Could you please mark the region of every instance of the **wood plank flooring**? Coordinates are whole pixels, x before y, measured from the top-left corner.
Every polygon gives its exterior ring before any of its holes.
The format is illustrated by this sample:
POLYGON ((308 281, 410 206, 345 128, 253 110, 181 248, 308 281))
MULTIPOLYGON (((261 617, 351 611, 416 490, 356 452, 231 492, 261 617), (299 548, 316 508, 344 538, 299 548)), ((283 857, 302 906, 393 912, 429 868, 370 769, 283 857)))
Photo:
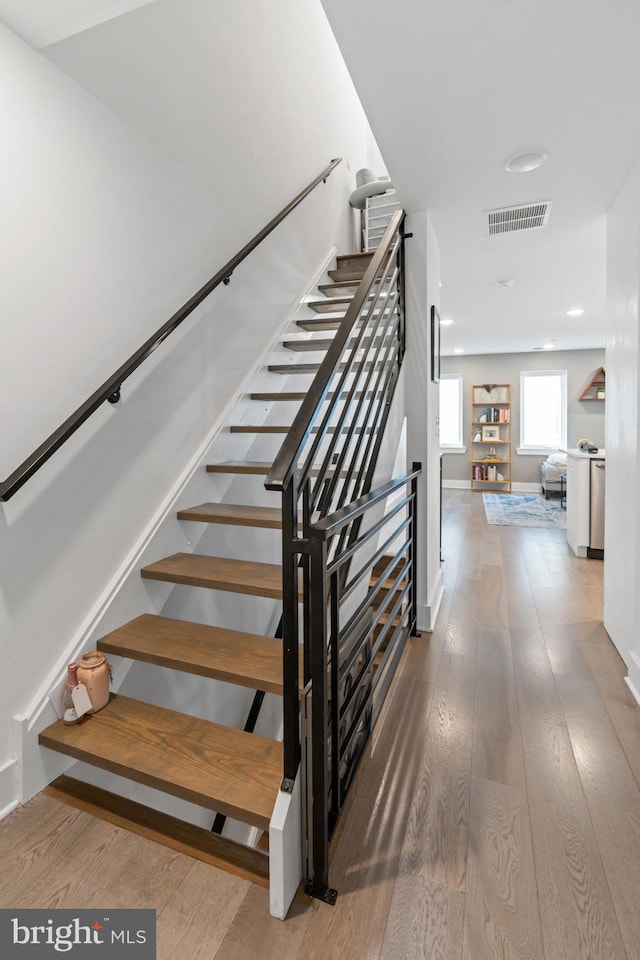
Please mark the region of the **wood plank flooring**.
POLYGON ((445 597, 435 632, 412 640, 360 769, 337 833, 330 878, 340 893, 334 908, 298 897, 285 924, 268 917, 268 892, 244 879, 223 872, 41 795, 0 823, 0 906, 145 907, 158 909, 158 958, 225 960, 345 960, 635 960, 640 954, 640 711, 624 682, 625 669, 601 624, 603 563, 573 557, 560 530, 487 526, 481 497, 465 491, 444 491, 445 597))

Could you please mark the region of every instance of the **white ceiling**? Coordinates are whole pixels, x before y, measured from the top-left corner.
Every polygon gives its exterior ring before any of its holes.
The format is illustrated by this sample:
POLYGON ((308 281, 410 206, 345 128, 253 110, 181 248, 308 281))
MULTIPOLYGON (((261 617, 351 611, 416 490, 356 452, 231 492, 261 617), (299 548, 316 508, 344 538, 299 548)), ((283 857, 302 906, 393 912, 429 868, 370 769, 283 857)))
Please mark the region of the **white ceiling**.
POLYGON ((455 322, 441 332, 445 354, 460 346, 467 353, 527 351, 553 339, 558 349, 604 346, 606 321, 605 256, 606 212, 640 153, 640 0, 541 0, 530 4, 517 0, 393 0, 322 0, 400 197, 408 210, 431 210, 441 252, 441 314, 455 322), (553 199, 549 226, 541 230, 487 238, 481 213, 490 208, 553 199), (543 147, 550 157, 545 165, 528 174, 507 173, 502 164, 511 153, 531 147, 543 147), (565 312, 576 305, 586 309, 582 318, 570 319, 565 312), (496 281, 514 279, 512 289, 498 289, 496 281))
MULTIPOLYGON (((399 194, 408 211, 430 210, 441 250, 441 314, 455 322, 441 331, 444 354, 459 346, 468 354, 531 350, 552 339, 558 349, 604 346, 606 322, 605 255, 606 212, 640 152, 640 56, 640 0, 539 0, 535 4, 514 0, 355 0, 322 0, 399 194), (552 199, 550 225, 541 230, 488 238, 481 213, 489 208, 552 199), (523 176, 503 170, 507 155, 532 146, 549 151, 546 165, 523 176), (568 318, 565 311, 577 305, 586 309, 582 318, 568 318), (513 279, 511 289, 498 289, 497 281, 513 279)), ((0 0, 0 19, 39 49, 154 1, 137 0, 0 0)))
POLYGON ((155 0, 0 0, 0 20, 32 46, 38 49, 78 33, 154 1, 155 0))

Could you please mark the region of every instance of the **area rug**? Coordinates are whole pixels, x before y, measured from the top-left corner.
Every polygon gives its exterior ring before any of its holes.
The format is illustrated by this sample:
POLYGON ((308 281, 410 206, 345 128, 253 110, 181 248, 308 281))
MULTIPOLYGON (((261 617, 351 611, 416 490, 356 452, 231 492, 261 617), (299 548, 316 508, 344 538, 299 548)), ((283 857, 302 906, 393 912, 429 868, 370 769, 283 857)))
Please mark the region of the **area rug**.
POLYGON ((543 496, 531 494, 527 495, 482 493, 487 522, 493 524, 548 528, 558 527, 566 530, 566 510, 560 507, 559 501, 546 500, 543 496))

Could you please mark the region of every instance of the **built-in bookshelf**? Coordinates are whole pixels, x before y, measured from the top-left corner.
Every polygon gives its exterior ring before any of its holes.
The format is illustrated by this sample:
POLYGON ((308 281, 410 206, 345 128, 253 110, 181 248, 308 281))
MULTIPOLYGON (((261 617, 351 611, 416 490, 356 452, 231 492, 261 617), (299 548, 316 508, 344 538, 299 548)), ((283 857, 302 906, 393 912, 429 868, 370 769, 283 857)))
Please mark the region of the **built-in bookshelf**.
POLYGON ((511 493, 511 384, 483 384, 472 386, 471 409, 471 490, 478 491, 511 493))

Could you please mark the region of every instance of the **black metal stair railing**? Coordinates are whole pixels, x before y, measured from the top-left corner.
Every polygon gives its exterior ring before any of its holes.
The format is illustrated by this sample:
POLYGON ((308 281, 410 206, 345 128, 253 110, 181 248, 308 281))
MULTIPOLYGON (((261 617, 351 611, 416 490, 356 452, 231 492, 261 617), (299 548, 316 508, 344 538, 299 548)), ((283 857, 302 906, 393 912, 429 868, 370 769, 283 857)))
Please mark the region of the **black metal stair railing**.
POLYGON ((417 480, 421 465, 414 462, 412 471, 383 485, 340 510, 310 526, 310 633, 310 681, 306 694, 310 712, 310 737, 307 741, 307 794, 312 800, 307 815, 309 894, 334 904, 337 893, 329 885, 329 842, 361 757, 409 636, 416 632, 416 576, 417 480), (341 551, 329 559, 331 541, 360 520, 359 533, 341 551))
MULTIPOLYGON (((365 546, 373 549, 373 535, 382 535, 382 526, 371 533, 369 508, 353 509, 370 492, 405 348, 403 244, 403 211, 394 214, 265 482, 266 488, 282 493, 284 779, 282 789, 292 791, 301 760, 299 674, 299 633, 301 624, 304 687, 315 686, 315 696, 323 703, 324 680, 312 681, 328 669, 327 618, 330 606, 334 632, 342 612, 363 599, 359 595, 365 588, 365 565, 356 577, 350 575, 351 563, 365 546), (334 518, 326 529, 318 525, 329 518, 334 518)), ((411 534, 402 569, 405 580, 401 597, 385 604, 370 617, 373 631, 379 621, 387 641, 402 636, 415 627, 415 521, 412 514, 404 521, 411 534), (398 630, 397 615, 402 615, 398 630)), ((314 894, 331 901, 327 877, 327 840, 351 777, 336 774, 344 760, 329 768, 333 801, 327 810, 313 787, 314 806, 323 811, 313 829, 311 874, 314 894)), ((325 712, 314 702, 313 764, 327 765, 326 744, 333 744, 335 759, 341 746, 337 727, 348 720, 346 713, 332 725, 328 736, 325 712)), ((350 750, 354 741, 360 742, 362 692, 342 699, 341 712, 356 707, 357 724, 349 734, 349 771, 355 768, 357 753, 350 750)), ((369 690, 382 690, 379 680, 372 686, 373 660, 364 671, 359 661, 349 672, 361 691, 364 677, 369 690)), ((351 642, 357 645, 355 623, 350 618, 346 629, 351 642)), ((332 703, 337 706, 340 684, 336 683, 332 703)), ((403 507, 413 510, 415 491, 403 507)), ((311 779, 327 784, 327 772, 311 779)), ((376 639, 374 657, 382 650, 376 639)), ((344 636, 334 642, 342 649, 344 636)), ((384 653, 385 672, 390 662, 384 653)))

